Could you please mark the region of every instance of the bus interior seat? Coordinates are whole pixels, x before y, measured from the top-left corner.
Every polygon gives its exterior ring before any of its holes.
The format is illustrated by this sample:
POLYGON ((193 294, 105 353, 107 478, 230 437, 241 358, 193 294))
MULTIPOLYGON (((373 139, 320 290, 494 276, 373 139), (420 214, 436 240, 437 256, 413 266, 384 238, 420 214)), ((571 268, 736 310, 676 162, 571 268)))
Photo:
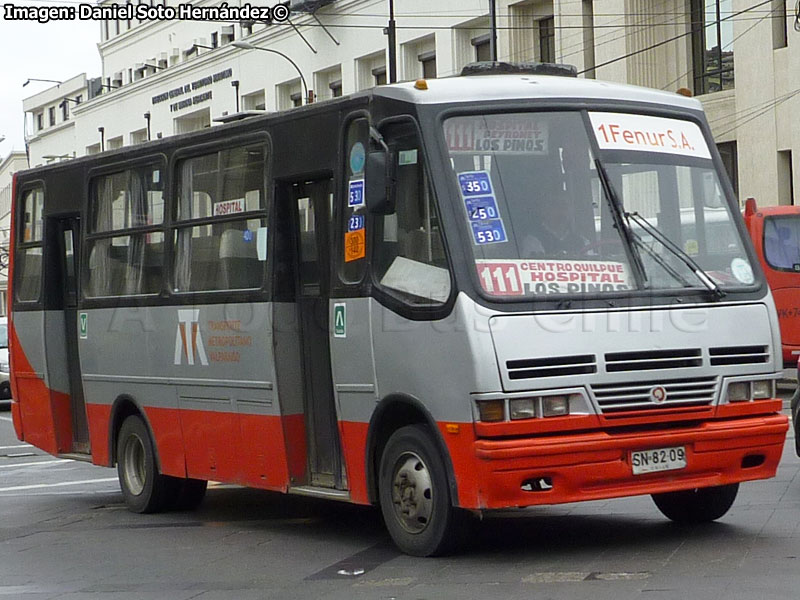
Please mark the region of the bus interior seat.
POLYGON ((221 287, 227 289, 242 289, 259 287, 261 270, 257 256, 257 249, 254 235, 249 240, 244 238, 247 230, 229 229, 222 233, 219 249, 221 287))

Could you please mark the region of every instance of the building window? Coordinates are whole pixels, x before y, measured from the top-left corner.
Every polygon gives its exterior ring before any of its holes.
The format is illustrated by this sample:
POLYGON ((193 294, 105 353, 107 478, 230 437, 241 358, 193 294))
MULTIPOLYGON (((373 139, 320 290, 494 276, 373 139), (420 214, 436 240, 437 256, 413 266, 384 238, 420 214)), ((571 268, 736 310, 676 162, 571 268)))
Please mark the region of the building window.
POLYGON ((732 15, 732 0, 692 0, 692 18, 693 28, 692 43, 693 49, 695 94, 704 94, 734 88, 733 19, 721 20, 732 15))
POLYGON ((436 54, 434 50, 430 52, 426 52, 418 55, 418 59, 422 66, 422 77, 426 79, 435 79, 437 74, 436 63, 436 54))
POLYGON ((49 126, 54 126, 56 123, 56 114, 55 107, 49 107, 48 110, 48 116, 49 126))
POLYGON ((219 39, 218 32, 212 32, 211 35, 211 44, 210 44, 212 48, 217 48, 219 44, 219 39))
POLYGON ((302 93, 300 92, 296 92, 298 93, 294 93, 290 94, 290 99, 292 107, 300 107, 302 104, 302 93))
POLYGON ((549 17, 538 20, 539 38, 540 62, 547 63, 551 63, 555 62, 555 32, 554 17, 549 17))
POLYGON ((387 83, 387 71, 385 66, 384 66, 373 69, 371 72, 374 78, 375 86, 384 85, 387 83))
POLYGON ((794 188, 793 165, 792 150, 783 150, 778 152, 778 203, 781 205, 795 205, 794 188))
POLYGON ((723 164, 733 187, 734 193, 738 195, 738 166, 737 145, 736 141, 717 143, 717 147, 721 157, 723 164))
MULTIPOLYGON (((788 44, 787 13, 786 8, 786 0, 772 0, 772 13, 771 17, 773 29, 773 49, 785 48, 788 44)), ((800 5, 798 5, 798 14, 800 17, 800 5)))
POLYGON ((491 51, 491 38, 490 33, 470 40, 475 50, 475 60, 479 62, 492 60, 491 51))
POLYGON ((342 97, 342 79, 329 83, 329 87, 331 91, 332 97, 342 97))
POLYGON ((36 122, 37 130, 42 130, 44 127, 44 120, 43 113, 40 113, 36 115, 36 122))
POLYGON ((255 22, 251 20, 249 21, 240 21, 241 31, 242 37, 245 37, 251 35, 253 31, 253 27, 255 22))
POLYGON ((69 115, 68 102, 66 99, 62 101, 60 105, 62 114, 62 121, 66 121, 69 119, 69 115))

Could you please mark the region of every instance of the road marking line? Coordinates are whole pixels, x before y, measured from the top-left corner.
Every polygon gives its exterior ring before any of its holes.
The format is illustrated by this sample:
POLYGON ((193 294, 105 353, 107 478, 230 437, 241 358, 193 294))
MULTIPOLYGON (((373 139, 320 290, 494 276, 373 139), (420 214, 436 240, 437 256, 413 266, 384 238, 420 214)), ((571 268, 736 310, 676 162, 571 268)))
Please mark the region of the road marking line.
POLYGON ((117 478, 102 478, 104 479, 83 480, 79 481, 63 482, 48 484, 38 484, 23 486, 15 486, 0 488, 0 493, 4 492, 30 490, 35 489, 44 489, 54 487, 81 485, 97 483, 106 483, 119 481, 117 478))
POLYGON ((29 444, 22 444, 20 445, 4 446, 0 446, 0 450, 22 449, 23 448, 32 448, 33 446, 29 444))
POLYGON ((0 469, 8 469, 12 468, 32 466, 45 465, 57 463, 70 463, 75 461, 68 459, 58 459, 54 460, 50 460, 22 463, 4 465, 0 465, 0 469))
POLYGON ((0 416, 0 420, 11 422, 12 422, 12 418, 10 417, 0 416))

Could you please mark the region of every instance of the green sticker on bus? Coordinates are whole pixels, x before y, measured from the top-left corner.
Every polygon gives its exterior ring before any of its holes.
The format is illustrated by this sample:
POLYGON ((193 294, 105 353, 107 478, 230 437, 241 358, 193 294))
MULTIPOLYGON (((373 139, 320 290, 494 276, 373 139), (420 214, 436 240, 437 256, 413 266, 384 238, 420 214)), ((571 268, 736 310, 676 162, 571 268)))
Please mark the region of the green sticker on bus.
POLYGON ((341 338, 346 338, 346 305, 343 303, 334 303, 334 337, 341 338))
POLYGON ((84 312, 79 314, 79 318, 80 338, 83 339, 88 339, 88 314, 84 312))

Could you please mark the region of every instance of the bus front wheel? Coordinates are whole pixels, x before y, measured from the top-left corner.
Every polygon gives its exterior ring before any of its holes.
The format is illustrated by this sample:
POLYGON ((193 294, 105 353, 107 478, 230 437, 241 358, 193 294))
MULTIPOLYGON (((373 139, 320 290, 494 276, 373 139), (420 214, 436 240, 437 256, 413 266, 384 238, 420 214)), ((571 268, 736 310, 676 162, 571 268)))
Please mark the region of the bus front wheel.
POLYGON ((668 518, 678 523, 694 524, 714 521, 725 515, 732 505, 737 495, 739 484, 735 483, 727 485, 656 494, 651 495, 658 509, 668 518))
POLYGON ((142 418, 133 414, 125 419, 120 429, 117 441, 117 471, 121 489, 127 505, 132 512, 141 513, 151 513, 161 511, 170 492, 171 478, 163 475, 158 472, 154 443, 142 418))
POLYGON ((419 425, 411 425, 399 429, 389 438, 381 456, 379 471, 379 496, 381 509, 386 526, 396 545, 405 553, 416 556, 429 556, 445 554, 455 548, 464 532, 465 513, 452 506, 444 461, 427 428, 419 425))

